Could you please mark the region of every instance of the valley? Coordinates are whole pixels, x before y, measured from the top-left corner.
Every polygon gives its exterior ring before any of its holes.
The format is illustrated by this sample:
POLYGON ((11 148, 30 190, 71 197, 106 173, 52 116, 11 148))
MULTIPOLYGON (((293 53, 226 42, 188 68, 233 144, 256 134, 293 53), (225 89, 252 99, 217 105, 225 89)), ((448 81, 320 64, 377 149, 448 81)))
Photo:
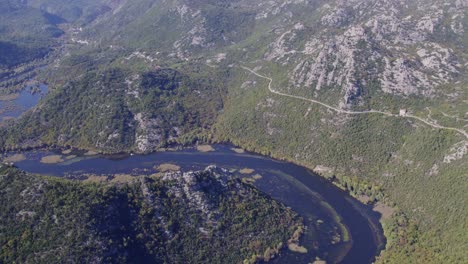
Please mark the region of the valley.
MULTIPOLYGON (((337 234, 327 233, 317 249, 306 228, 301 239, 309 242, 290 247, 307 254, 292 253, 285 248, 271 263, 320 261, 354 263, 404 263, 468 263, 467 209, 468 145, 467 20, 467 2, 459 0, 349 0, 254 0, 217 1, 211 0, 97 0, 7 0, 0 3, 0 95, 6 101, 0 101, 0 149, 5 159, 1 171, 5 181, 0 193, 15 202, 24 179, 39 185, 49 181, 55 186, 65 186, 62 192, 51 193, 57 201, 76 191, 80 200, 69 206, 92 203, 81 195, 90 191, 103 207, 118 200, 102 194, 109 189, 120 197, 137 197, 138 206, 125 198, 123 204, 143 213, 143 198, 127 180, 147 178, 156 172, 154 160, 166 161, 165 170, 202 171, 211 164, 231 169, 251 187, 266 196, 258 201, 263 205, 275 199, 292 208, 309 225, 306 214, 312 214, 315 226, 323 208, 308 207, 324 187, 323 198, 341 218, 351 235, 349 240, 362 242, 345 244, 339 250, 330 245, 337 234), (378 221, 370 206, 381 208, 385 216, 378 221), (292 190, 304 195, 303 199, 284 199, 292 190), (17 193, 7 193, 9 184, 20 186, 17 193), (31 85, 42 92, 32 94, 25 88, 31 85), (246 154, 229 151, 230 143, 246 154), (207 153, 187 151, 197 147, 207 153), (73 154, 63 154, 62 150, 72 150, 73 154)), ((259 244, 241 245, 247 251, 230 255, 235 261, 265 254, 266 239, 259 244)), ((137 220, 128 231, 161 226, 137 220)), ((285 225, 273 231, 287 242, 291 230, 285 225)), ((1 248, 11 253, 17 242, 2 241, 1 248)), ((99 244, 109 249, 126 247, 121 242, 99 244)), ((101 220, 89 216, 80 228, 101 220)), ((180 248, 195 241, 174 239, 180 248)), ((138 250, 155 249, 155 245, 137 245, 138 250)), ((325 225, 337 227, 335 219, 328 217, 325 225)), ((255 204, 256 199, 248 199, 244 206, 255 204)), ((277 213, 273 213, 268 220, 278 221, 277 213)), ((22 234, 15 233, 9 238, 13 241, 22 234)), ((50 210, 69 210, 61 205, 50 210)), ((266 210, 284 210, 283 204, 277 207, 266 210)), ((50 225, 53 219, 40 218, 50 225)), ((31 256, 29 245, 24 255, 31 256)), ((342 233, 338 245, 347 236, 342 233)), ((43 248, 47 242, 32 247, 43 248)), ((172 257, 162 262, 175 262, 172 257)))

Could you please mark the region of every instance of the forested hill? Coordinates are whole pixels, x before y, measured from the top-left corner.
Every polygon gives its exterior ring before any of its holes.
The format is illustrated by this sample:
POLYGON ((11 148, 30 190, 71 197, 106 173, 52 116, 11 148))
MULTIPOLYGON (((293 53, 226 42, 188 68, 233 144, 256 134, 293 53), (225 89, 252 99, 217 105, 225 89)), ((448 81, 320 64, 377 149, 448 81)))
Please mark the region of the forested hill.
MULTIPOLYGON (((38 106, 18 120, 4 124, 0 132, 2 150, 44 146, 72 146, 106 152, 134 151, 147 152, 173 144, 191 144, 196 142, 229 141, 247 149, 300 163, 339 182, 357 196, 375 188, 386 193, 383 202, 393 205, 398 213, 383 222, 389 242, 378 262, 464 263, 468 261, 465 229, 468 212, 465 208, 467 198, 468 142, 466 137, 467 115, 467 3, 461 0, 331 0, 241 0, 229 1, 199 0, 72 1, 60 0, 35 0, 0 8, 10 16, 23 16, 32 11, 39 22, 8 23, 19 18, 2 19, 2 32, 29 32, 38 26, 40 30, 27 35, 39 43, 39 50, 21 46, 26 41, 16 39, 16 34, 1 34, 0 45, 6 45, 4 50, 31 50, 31 59, 43 54, 43 36, 59 45, 57 51, 49 54, 53 60, 40 77, 49 83, 50 93, 38 106)), ((3 64, 22 63, 21 57, 9 63, 11 53, 1 53, 3 64)))
POLYGON ((126 182, 101 184, 76 182, 54 178, 28 175, 15 168, 3 165, 0 169, 0 262, 5 263, 161 263, 202 263, 209 259, 211 263, 249 263, 273 258, 281 250, 294 233, 302 227, 302 220, 296 213, 237 179, 233 178, 223 169, 211 167, 199 172, 169 173, 155 177, 136 177, 126 182))
POLYGON ((14 126, 8 126, 2 131, 3 135, 0 140, 4 149, 49 145, 72 146, 97 150, 110 153, 127 152, 132 151, 145 153, 174 144, 194 144, 212 126, 222 108, 226 91, 213 77, 208 75, 211 71, 204 73, 184 72, 168 68, 139 72, 129 69, 113 68, 102 70, 88 71, 81 79, 69 82, 50 93, 38 110, 27 113, 14 126))

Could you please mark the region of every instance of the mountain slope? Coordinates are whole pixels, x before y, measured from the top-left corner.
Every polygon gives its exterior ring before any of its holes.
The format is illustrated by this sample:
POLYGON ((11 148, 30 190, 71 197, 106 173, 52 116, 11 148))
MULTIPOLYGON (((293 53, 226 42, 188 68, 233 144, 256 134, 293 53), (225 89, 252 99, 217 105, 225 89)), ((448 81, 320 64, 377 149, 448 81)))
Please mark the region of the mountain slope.
POLYGON ((18 65, 36 59, 44 57, 50 50, 50 46, 54 43, 54 39, 64 33, 56 25, 57 21, 53 16, 36 9, 23 6, 10 1, 6 1, 0 5, 0 33, 0 45, 1 49, 0 56, 0 70, 18 65))
POLYGON ((286 242, 302 224, 298 215, 250 186, 230 176, 228 172, 212 167, 200 172, 168 173, 159 177, 135 177, 132 182, 125 184, 92 184, 31 175, 3 165, 0 169, 1 218, 0 259, 4 262, 43 263, 57 262, 68 263, 84 262, 91 263, 139 263, 143 262, 172 263, 203 262, 209 259, 213 263, 238 263, 245 260, 249 263, 276 255, 286 242))
MULTIPOLYGON (((39 107, 12 126, 2 131, 3 149, 42 144, 74 145, 108 152, 125 150, 149 151, 157 148, 158 143, 146 148, 139 147, 144 140, 155 140, 161 134, 134 127, 142 106, 148 114, 174 116, 178 109, 151 108, 159 99, 140 100, 137 107, 117 98, 126 96, 125 80, 141 80, 146 73, 153 77, 161 68, 176 71, 191 80, 210 80, 203 82, 187 82, 184 91, 188 94, 203 93, 182 98, 188 105, 182 113, 189 115, 201 107, 201 117, 185 130, 188 140, 181 135, 175 142, 187 142, 211 140, 230 141, 249 149, 298 162, 315 169, 325 176, 338 179, 345 188, 357 195, 368 193, 375 189, 383 189, 388 203, 395 203, 398 213, 383 222, 389 240, 388 249, 379 260, 383 262, 466 263, 466 212, 467 140, 463 133, 436 127, 450 127, 465 132, 467 125, 467 41, 465 36, 467 3, 459 0, 445 1, 434 0, 422 1, 373 0, 331 1, 305 0, 169 1, 139 0, 116 2, 111 11, 102 14, 73 35, 74 41, 67 42, 69 54, 60 58, 47 77, 57 88, 39 107), (129 109, 126 116, 118 111, 105 112, 100 120, 81 96, 97 92, 117 95, 100 98, 100 104, 129 109), (99 76, 116 69, 123 69, 121 80, 103 88, 86 78, 90 71, 99 76), (245 70, 242 65, 272 79, 273 94, 268 88, 268 81, 245 70), (333 111, 311 101, 323 103, 341 111, 333 111), (70 117, 59 114, 63 106, 70 117), (356 115, 345 112, 374 112, 356 115), (64 105, 63 98, 76 105, 64 105), (411 115, 425 122, 404 115, 411 115)), ((165 139, 173 137, 171 129, 182 125, 169 118, 165 139)), ((163 103, 175 102, 179 94, 175 94, 163 103)), ((137 85, 135 92, 144 88, 137 85)))
POLYGON ((141 153, 149 152, 174 143, 193 143, 197 138, 197 133, 209 130, 223 105, 223 92, 210 77, 205 74, 197 76, 170 69, 155 69, 151 71, 136 72, 119 68, 113 68, 101 71, 90 71, 81 78, 61 87, 50 94, 36 111, 28 113, 13 126, 6 128, 2 143, 3 147, 12 147, 21 141, 23 146, 36 146, 57 144, 62 146, 71 145, 78 147, 96 149, 106 152, 113 153, 132 150, 141 153))

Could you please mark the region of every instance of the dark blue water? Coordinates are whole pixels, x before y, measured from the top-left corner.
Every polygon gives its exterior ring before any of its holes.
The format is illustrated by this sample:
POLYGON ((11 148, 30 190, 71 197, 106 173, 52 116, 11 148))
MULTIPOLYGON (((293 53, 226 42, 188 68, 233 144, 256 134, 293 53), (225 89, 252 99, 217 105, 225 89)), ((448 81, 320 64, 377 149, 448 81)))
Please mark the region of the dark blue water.
POLYGON ((303 216, 307 229, 300 243, 309 251, 306 255, 285 250, 280 257, 275 259, 273 263, 312 263, 317 256, 331 263, 371 263, 384 243, 382 228, 378 220, 379 215, 324 179, 305 168, 294 164, 275 160, 262 156, 249 153, 239 154, 232 151, 228 145, 216 145, 214 152, 203 153, 192 150, 184 150, 172 152, 164 152, 147 155, 121 156, 80 156, 58 164, 44 164, 39 161, 43 156, 52 154, 45 152, 31 152, 25 153, 28 159, 15 164, 20 168, 28 172, 61 177, 80 178, 85 173, 104 175, 123 173, 135 175, 144 175, 158 172, 153 168, 159 164, 168 163, 177 164, 184 170, 200 170, 211 164, 230 169, 250 168, 256 170, 251 176, 239 175, 241 177, 250 177, 254 174, 259 174, 263 177, 254 183, 256 187, 276 199, 282 202, 303 216))

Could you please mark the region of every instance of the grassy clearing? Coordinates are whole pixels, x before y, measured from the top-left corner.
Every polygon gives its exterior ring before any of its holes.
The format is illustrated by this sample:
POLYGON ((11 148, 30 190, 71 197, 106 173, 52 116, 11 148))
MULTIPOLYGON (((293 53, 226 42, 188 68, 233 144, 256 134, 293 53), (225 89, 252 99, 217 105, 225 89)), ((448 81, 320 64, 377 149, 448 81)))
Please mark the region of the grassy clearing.
POLYGON ((197 148, 196 146, 197 151, 202 152, 211 152, 215 150, 211 145, 197 145, 197 148))
POLYGON ((175 164, 165 163, 157 166, 155 166, 155 169, 161 172, 169 172, 178 171, 182 168, 181 167, 175 164))
POLYGON ((288 249, 291 251, 298 253, 306 254, 309 251, 306 248, 295 243, 288 243, 288 249))
POLYGON ((46 164, 54 164, 63 162, 64 160, 62 155, 48 155, 50 156, 45 156, 41 158, 40 162, 46 164))
POLYGON ((390 219, 391 217, 395 212, 396 211, 395 208, 393 208, 381 202, 377 202, 373 208, 373 211, 375 211, 381 214, 381 219, 384 220, 390 219))
POLYGON ((25 160, 26 160, 26 158, 24 154, 15 154, 13 155, 8 157, 4 159, 4 161, 9 162, 14 162, 12 163, 19 162, 25 160))
POLYGON ((245 153, 245 150, 241 148, 231 148, 231 150, 239 154, 241 154, 245 153))
POLYGON ((138 178, 137 176, 133 176, 128 174, 115 174, 110 182, 113 183, 120 184, 124 184, 131 183, 137 180, 138 178))

